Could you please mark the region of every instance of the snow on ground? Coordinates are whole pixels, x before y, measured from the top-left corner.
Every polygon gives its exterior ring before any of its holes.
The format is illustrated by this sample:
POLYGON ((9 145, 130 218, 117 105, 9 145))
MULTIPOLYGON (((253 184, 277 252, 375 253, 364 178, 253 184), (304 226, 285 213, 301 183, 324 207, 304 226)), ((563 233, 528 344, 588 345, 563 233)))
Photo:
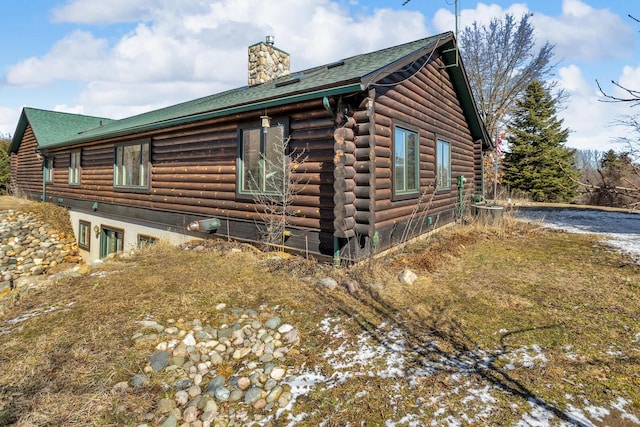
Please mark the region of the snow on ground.
POLYGON ((623 252, 629 253, 640 264, 640 213, 628 213, 583 209, 536 209, 522 208, 517 213, 517 218, 535 221, 541 221, 545 226, 577 233, 593 233, 606 235, 605 242, 615 248, 623 252))
MULTIPOLYGON (((487 351, 470 349, 447 351, 441 349, 436 337, 427 333, 418 339, 419 344, 410 344, 417 338, 400 326, 381 324, 378 328, 361 332, 355 339, 350 338, 343 325, 354 320, 337 317, 326 317, 318 328, 332 339, 322 356, 335 371, 329 374, 308 370, 290 382, 295 399, 315 388, 332 388, 354 377, 397 379, 413 387, 426 378, 442 372, 447 375, 448 390, 439 395, 417 398, 418 405, 413 413, 404 413, 398 420, 386 420, 385 427, 434 425, 442 426, 486 425, 497 410, 498 394, 504 397, 505 390, 501 385, 487 380, 479 384, 477 374, 493 369, 495 362, 500 361, 504 371, 512 369, 543 369, 548 361, 543 348, 535 344, 511 350, 497 349, 487 351), (466 410, 461 413, 451 414, 449 402, 454 397, 466 410)), ((524 414, 516 426, 570 426, 591 427, 600 422, 614 409, 620 412, 622 418, 640 426, 640 420, 625 409, 632 404, 620 398, 616 401, 612 401, 609 408, 594 406, 586 399, 578 401, 569 396, 572 403, 563 411, 538 398, 532 397, 525 401, 515 396, 511 405, 512 410, 524 414)), ((295 418, 290 417, 288 426, 294 426, 307 415, 302 414, 295 418)), ((360 398, 368 393, 363 391, 360 398)))

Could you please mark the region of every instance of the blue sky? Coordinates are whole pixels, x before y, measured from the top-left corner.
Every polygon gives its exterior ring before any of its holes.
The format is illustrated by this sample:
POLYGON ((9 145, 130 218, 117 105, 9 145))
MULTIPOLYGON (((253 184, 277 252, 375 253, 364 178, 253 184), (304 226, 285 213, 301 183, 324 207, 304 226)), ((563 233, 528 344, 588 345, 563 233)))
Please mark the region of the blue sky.
MULTIPOLYGON (((114 118, 119 118, 244 85, 247 79, 247 47, 269 35, 275 35, 276 46, 290 53, 294 71, 454 29, 455 0, 411 0, 403 7, 404 0, 146 0, 52 0, 20 1, 0 0, 0 16, 4 17, 0 46, 0 135, 14 133, 21 108, 25 106, 114 118)), ((566 106, 558 113, 571 132, 567 145, 583 149, 624 149, 613 140, 627 134, 627 130, 613 123, 622 116, 640 112, 625 104, 602 103, 596 87, 597 78, 607 90, 616 93, 609 81, 616 80, 629 87, 640 89, 640 24, 629 18, 630 14, 640 19, 640 0, 575 0, 485 1, 458 0, 461 29, 475 21, 485 23, 508 12, 518 16, 532 12, 537 41, 553 43, 558 65, 555 77, 569 95, 566 106)))

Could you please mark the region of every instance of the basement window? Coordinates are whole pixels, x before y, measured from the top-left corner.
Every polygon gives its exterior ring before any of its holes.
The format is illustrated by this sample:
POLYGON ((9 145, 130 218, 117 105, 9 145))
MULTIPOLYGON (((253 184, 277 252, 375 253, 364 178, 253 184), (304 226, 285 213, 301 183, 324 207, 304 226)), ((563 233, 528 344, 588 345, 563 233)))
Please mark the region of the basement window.
POLYGON ((115 147, 114 174, 114 186, 118 188, 131 189, 135 189, 148 188, 149 176, 149 140, 120 145, 115 147))
POLYGON ((91 223, 89 222, 80 220, 79 223, 77 245, 81 248, 88 251, 90 250, 90 243, 91 223))
POLYGON ((287 153, 285 141, 288 130, 287 122, 283 120, 271 120, 270 127, 263 128, 256 124, 250 124, 239 129, 239 181, 238 186, 240 194, 254 195, 259 194, 282 194, 285 157, 287 153))

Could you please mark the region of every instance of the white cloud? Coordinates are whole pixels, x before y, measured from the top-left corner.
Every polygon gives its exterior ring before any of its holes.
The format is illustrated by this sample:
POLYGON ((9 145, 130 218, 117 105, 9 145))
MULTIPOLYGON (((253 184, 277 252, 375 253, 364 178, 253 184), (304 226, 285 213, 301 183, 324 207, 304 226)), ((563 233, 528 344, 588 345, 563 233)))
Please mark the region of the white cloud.
MULTIPOLYGON (((488 25, 493 18, 503 18, 505 14, 510 14, 519 17, 529 12, 527 5, 523 3, 514 3, 506 9, 497 4, 490 4, 478 3, 474 9, 461 9, 459 19, 459 27, 460 31, 476 22, 481 25, 488 25)), ((434 27, 440 32, 449 31, 453 31, 455 27, 455 18, 454 13, 447 9, 440 9, 434 14, 433 23, 434 27)))
POLYGON ((149 7, 154 4, 154 0, 111 0, 107 1, 101 0, 72 0, 61 6, 54 8, 52 12, 52 17, 54 22, 67 22, 87 24, 129 22, 134 22, 149 19, 149 7))
POLYGON ((49 85, 59 81, 72 81, 80 85, 80 94, 73 99, 62 100, 65 109, 69 105, 83 106, 86 114, 102 115, 108 111, 112 117, 121 117, 132 111, 138 112, 244 85, 247 78, 247 47, 271 35, 276 36, 276 46, 292 54, 292 72, 363 52, 394 45, 428 35, 422 13, 381 9, 354 17, 338 2, 327 0, 281 0, 274 3, 261 0, 145 0, 141 1, 121 0, 72 0, 54 10, 54 19, 60 22, 90 23, 137 22, 136 26, 117 40, 107 40, 87 31, 75 31, 60 40, 44 55, 25 59, 9 69, 5 79, 10 85, 27 87, 49 85))
MULTIPOLYGON (((628 89, 635 92, 637 97, 640 92, 640 66, 635 67, 629 66, 625 66, 622 71, 617 83, 624 88, 628 89)), ((614 95, 627 98, 632 94, 620 88, 616 88, 614 94, 614 95)))
POLYGON ((535 13, 533 20, 538 39, 549 42, 555 46, 554 53, 562 60, 569 62, 577 61, 590 63, 594 63, 611 58, 627 58, 632 55, 634 48, 634 30, 617 15, 606 9, 596 9, 579 0, 563 0, 562 7, 562 15, 555 17, 547 16, 535 13))
POLYGON ((20 110, 0 106, 0 137, 12 136, 15 131, 18 121, 20 114, 20 110))
POLYGON ((12 67, 6 75, 7 84, 19 86, 39 86, 48 84, 59 79, 78 80, 87 80, 100 71, 102 62, 107 54, 107 44, 105 40, 97 39, 91 34, 85 31, 75 31, 54 44, 50 51, 42 57, 32 57, 22 61, 12 67))
POLYGON ((617 119, 622 115, 626 108, 624 104, 604 102, 595 84, 588 81, 584 76, 580 68, 575 65, 570 65, 559 69, 559 85, 568 92, 569 96, 566 108, 558 112, 558 117, 564 120, 563 126, 571 130, 567 145, 573 148, 605 151, 611 148, 619 148, 612 145, 613 140, 625 133, 624 129, 616 124, 617 119))

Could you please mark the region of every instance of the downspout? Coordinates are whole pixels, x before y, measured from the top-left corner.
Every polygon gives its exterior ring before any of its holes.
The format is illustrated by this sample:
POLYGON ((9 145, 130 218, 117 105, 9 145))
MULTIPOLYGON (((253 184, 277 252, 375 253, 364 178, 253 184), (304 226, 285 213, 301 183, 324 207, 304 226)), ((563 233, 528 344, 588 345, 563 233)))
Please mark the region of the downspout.
POLYGON ((42 169, 42 200, 40 201, 45 202, 46 200, 46 176, 47 172, 46 167, 47 162, 46 161, 46 156, 42 155, 43 168, 42 169))
MULTIPOLYGON (((339 237, 335 236, 334 232, 333 245, 333 263, 335 267, 340 267, 340 244, 339 237)), ((323 105, 326 111, 333 117, 337 116, 336 115, 331 105, 330 99, 327 96, 323 96, 323 105)))

